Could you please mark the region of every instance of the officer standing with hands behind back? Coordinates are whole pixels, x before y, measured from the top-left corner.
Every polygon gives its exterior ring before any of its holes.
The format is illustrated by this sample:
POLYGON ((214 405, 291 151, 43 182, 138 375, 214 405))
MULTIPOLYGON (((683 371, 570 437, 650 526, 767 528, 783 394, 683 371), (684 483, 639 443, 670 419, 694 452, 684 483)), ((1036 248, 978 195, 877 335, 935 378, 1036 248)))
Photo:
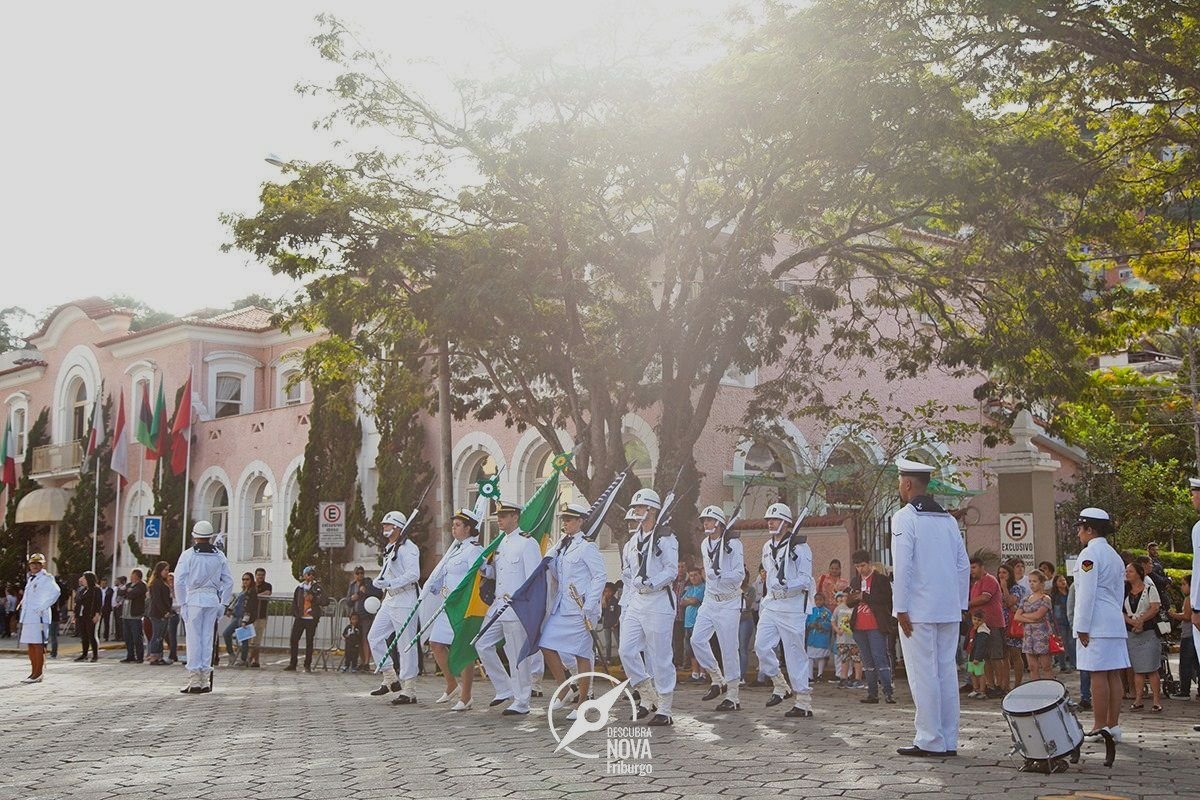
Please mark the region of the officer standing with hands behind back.
POLYGON ((927 492, 934 467, 906 459, 898 459, 899 495, 904 505, 892 519, 892 550, 894 570, 893 607, 898 626, 908 682, 914 699, 916 735, 912 746, 898 748, 899 755, 921 757, 956 756, 960 709, 956 660, 960 622, 968 607, 970 564, 957 522, 927 492))

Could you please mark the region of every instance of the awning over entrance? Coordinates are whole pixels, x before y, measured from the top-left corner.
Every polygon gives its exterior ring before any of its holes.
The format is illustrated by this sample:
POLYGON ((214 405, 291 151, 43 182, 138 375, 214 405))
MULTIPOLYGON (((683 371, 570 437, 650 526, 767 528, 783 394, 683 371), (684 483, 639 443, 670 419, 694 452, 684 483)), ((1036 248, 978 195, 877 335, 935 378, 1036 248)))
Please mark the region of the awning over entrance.
POLYGON ((20 500, 16 512, 16 523, 55 523, 61 521, 65 513, 70 496, 66 490, 58 488, 40 488, 31 492, 20 500))

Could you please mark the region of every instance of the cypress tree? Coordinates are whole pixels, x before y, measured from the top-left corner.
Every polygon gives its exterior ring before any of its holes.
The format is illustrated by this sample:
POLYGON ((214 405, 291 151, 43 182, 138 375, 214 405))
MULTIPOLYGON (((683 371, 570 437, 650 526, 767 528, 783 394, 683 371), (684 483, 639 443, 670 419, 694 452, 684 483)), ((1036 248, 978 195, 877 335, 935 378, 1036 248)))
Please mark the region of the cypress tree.
MULTIPOLYGON (((96 475, 99 470, 99 513, 95 516, 96 528, 95 535, 101 543, 107 541, 105 534, 111 530, 104 511, 115 499, 110 462, 112 431, 106 424, 104 441, 93 457, 86 456, 80 476, 59 527, 57 553, 54 559, 57 576, 73 579, 90 568, 93 543, 93 521, 96 510, 97 494, 96 475)), ((104 547, 97 543, 98 573, 103 575, 104 547)), ((112 418, 112 396, 104 401, 104 417, 106 421, 112 418)))

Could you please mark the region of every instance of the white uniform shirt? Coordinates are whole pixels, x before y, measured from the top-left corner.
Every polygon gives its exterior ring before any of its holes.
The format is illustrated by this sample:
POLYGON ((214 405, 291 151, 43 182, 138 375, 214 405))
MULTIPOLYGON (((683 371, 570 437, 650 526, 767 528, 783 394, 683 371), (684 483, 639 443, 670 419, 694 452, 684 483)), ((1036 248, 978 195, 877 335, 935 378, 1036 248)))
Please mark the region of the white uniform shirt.
POLYGON ((427 592, 431 595, 448 596, 461 582, 480 555, 483 549, 476 537, 460 541, 456 540, 451 543, 444 557, 426 585, 427 592))
POLYGON ((625 584, 625 592, 631 596, 627 604, 631 611, 645 611, 675 615, 675 609, 672 586, 678 574, 678 541, 671 531, 661 532, 655 548, 651 533, 638 530, 626 545, 623 555, 622 573, 625 584), (641 578, 643 558, 645 559, 646 577, 641 578))
MULTIPOLYGON (((511 596, 521 587, 540 563, 542 557, 540 545, 531 537, 516 529, 506 534, 494 553, 493 565, 483 574, 490 576, 494 575, 496 583, 495 594, 497 598, 491 609, 498 609, 503 602, 505 595, 511 596)), ((500 617, 501 621, 517 621, 518 617, 512 607, 506 607, 500 617)))
POLYGON ((420 577, 420 554, 418 546, 408 538, 398 545, 390 543, 385 549, 381 573, 373 581, 374 587, 386 591, 382 604, 410 606, 416 604, 417 594, 417 583, 420 577))
POLYGON ((1123 611, 1125 566, 1120 557, 1103 536, 1091 540, 1078 555, 1075 577, 1076 591, 1074 621, 1074 634, 1085 633, 1094 638, 1127 638, 1123 611))
POLYGON ((607 578, 607 574, 603 559, 595 542, 585 540, 582 535, 577 533, 569 538, 561 551, 557 549, 552 553, 551 571, 556 580, 556 592, 551 608, 551 613, 558 613, 564 616, 582 617, 585 611, 592 622, 599 621, 600 601, 607 578), (572 585, 583 604, 582 608, 570 594, 572 585))
POLYGON ((805 543, 793 543, 790 547, 785 544, 786 534, 777 541, 773 538, 767 540, 763 545, 760 563, 766 572, 765 593, 760 605, 761 611, 796 613, 807 613, 814 585, 812 574, 812 556, 810 547, 805 543))
POLYGON ((19 622, 23 625, 49 625, 52 621, 52 606, 58 601, 61 591, 53 576, 43 569, 35 576, 29 575, 21 602, 19 622))
POLYGON ((912 623, 939 623, 960 622, 968 604, 970 566, 963 539, 955 519, 926 497, 918 497, 897 512, 892 519, 892 549, 894 573, 893 590, 893 614, 907 612, 912 623))
POLYGON ((723 604, 738 600, 741 596, 741 586, 746 573, 743 546, 740 539, 730 538, 723 543, 721 536, 714 540, 705 536, 700 545, 703 560, 706 583, 703 604, 723 604))
POLYGON ((181 555, 174 573, 176 597, 181 608, 191 605, 197 607, 221 607, 231 602, 234 580, 227 558, 220 550, 209 545, 197 545, 184 551, 181 555))
POLYGON ((1200 520, 1193 527, 1191 535, 1193 548, 1193 564, 1190 600, 1193 611, 1200 609, 1200 520))

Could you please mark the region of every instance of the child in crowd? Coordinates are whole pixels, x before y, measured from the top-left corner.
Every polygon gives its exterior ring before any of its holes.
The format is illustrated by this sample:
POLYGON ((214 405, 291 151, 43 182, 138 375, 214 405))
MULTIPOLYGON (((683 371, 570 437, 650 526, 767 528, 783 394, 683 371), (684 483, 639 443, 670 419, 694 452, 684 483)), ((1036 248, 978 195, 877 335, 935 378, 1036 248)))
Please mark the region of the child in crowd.
POLYGON ((705 676, 692 650, 691 643, 691 637, 700 606, 703 601, 705 590, 704 574, 702 570, 694 567, 687 570, 687 584, 681 596, 681 603, 684 607, 683 626, 684 660, 686 664, 690 663, 691 670, 690 677, 691 682, 701 682, 705 676))
POLYGON ((1173 696, 1180 699, 1189 699, 1192 684, 1195 680, 1200 690, 1200 664, 1192 634, 1192 609, 1190 601, 1192 575, 1186 575, 1179 581, 1182 594, 1182 603, 1179 612, 1169 611, 1169 616, 1180 624, 1181 633, 1179 655, 1179 691, 1173 696))
POLYGON ((806 633, 806 647, 813 671, 812 679, 819 679, 823 674, 832 649, 832 613, 826 605, 826 598, 821 592, 815 596, 815 603, 807 618, 806 633))
POLYGON ((862 682, 862 667, 851 624, 853 611, 847 603, 847 596, 845 592, 837 592, 837 606, 833 614, 833 629, 835 633, 835 671, 838 679, 837 688, 853 688, 862 682))
POLYGON ((341 672, 357 673, 358 660, 361 647, 362 635, 358 612, 352 612, 349 621, 342 633, 344 644, 344 658, 341 667, 341 672))
POLYGON ((991 631, 984 622, 982 612, 977 611, 972 614, 972 624, 965 648, 968 655, 967 671, 971 681, 973 691, 967 696, 972 699, 987 699, 985 681, 985 669, 991 631))

